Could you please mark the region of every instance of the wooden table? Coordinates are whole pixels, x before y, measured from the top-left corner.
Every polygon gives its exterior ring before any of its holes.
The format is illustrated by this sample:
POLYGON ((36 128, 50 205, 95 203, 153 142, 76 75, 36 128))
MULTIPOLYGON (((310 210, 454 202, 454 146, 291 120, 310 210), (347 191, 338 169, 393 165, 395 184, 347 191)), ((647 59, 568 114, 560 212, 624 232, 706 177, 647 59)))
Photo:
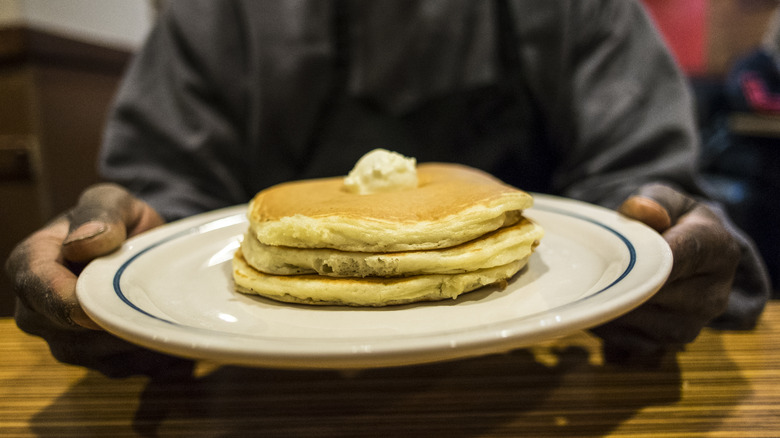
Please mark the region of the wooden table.
POLYGON ((93 436, 207 436, 380 437, 579 436, 780 437, 780 301, 769 306, 756 330, 748 332, 722 332, 707 330, 686 350, 654 370, 603 365, 597 340, 584 333, 509 354, 421 366, 371 370, 348 374, 332 371, 301 371, 235 368, 200 363, 193 376, 182 381, 159 382, 140 377, 112 380, 95 372, 58 363, 50 355, 44 342, 19 331, 11 319, 0 319, 0 436, 88 437, 93 436))

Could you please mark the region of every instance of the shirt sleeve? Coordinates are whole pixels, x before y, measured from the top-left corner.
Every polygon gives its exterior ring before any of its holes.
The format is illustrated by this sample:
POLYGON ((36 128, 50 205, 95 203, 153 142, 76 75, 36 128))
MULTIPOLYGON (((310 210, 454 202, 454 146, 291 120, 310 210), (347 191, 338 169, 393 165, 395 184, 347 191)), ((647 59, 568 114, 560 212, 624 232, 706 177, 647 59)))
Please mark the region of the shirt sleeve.
MULTIPOLYGON (((742 256, 726 313, 713 323, 723 327, 748 328, 755 324, 770 294, 768 275, 755 245, 745 233, 734 226, 723 209, 709 200, 698 179, 699 143, 693 98, 688 84, 647 13, 638 2, 619 0, 555 2, 558 9, 555 19, 541 15, 519 15, 520 35, 529 44, 522 54, 531 92, 544 114, 545 128, 561 164, 554 178, 555 190, 563 195, 615 208, 642 185, 655 182, 669 185, 710 204, 740 244, 742 256)), ((517 2, 514 6, 521 12, 529 3, 517 2)), ((533 9, 544 11, 550 8, 538 7, 533 9)))
MULTIPOLYGON (((530 8, 541 12, 536 15, 520 18, 520 37, 526 44, 522 54, 531 92, 545 116, 545 128, 561 162, 554 180, 554 190, 567 196, 614 207, 640 185, 653 181, 664 181, 688 192, 700 191, 694 179, 698 143, 691 94, 686 82, 650 20, 640 5, 633 1, 596 1, 556 2, 555 18, 540 15, 552 7, 530 8)), ((528 3, 516 2, 516 10, 521 10, 528 3)))
POLYGON ((246 202, 248 194, 244 184, 245 139, 243 129, 245 122, 247 69, 245 43, 238 6, 227 2, 189 1, 169 3, 145 43, 129 67, 117 97, 107 125, 100 160, 100 171, 105 177, 126 187, 153 206, 163 217, 170 220, 221 207, 246 202))

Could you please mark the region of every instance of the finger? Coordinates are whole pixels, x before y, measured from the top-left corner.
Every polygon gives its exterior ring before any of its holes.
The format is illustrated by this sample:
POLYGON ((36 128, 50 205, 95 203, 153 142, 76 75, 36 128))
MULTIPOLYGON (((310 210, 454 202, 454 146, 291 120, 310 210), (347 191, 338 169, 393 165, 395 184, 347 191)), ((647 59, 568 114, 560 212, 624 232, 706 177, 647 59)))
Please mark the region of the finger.
POLYGON ((733 277, 740 257, 740 250, 738 244, 716 216, 706 206, 699 204, 687 214, 680 218, 676 225, 663 234, 673 253, 675 262, 669 277, 668 281, 672 282, 678 279, 705 275, 715 279, 729 283, 733 277))
POLYGON ((602 350, 605 363, 649 367, 658 367, 668 353, 682 350, 682 345, 674 343, 662 343, 633 326, 617 321, 592 329, 592 332, 603 340, 602 350))
POLYGON ((711 275, 697 275, 664 284, 663 288, 649 299, 646 303, 606 324, 593 330, 597 334, 609 342, 626 350, 635 350, 641 353, 646 353, 664 346, 681 346, 694 340, 705 325, 724 310, 727 304, 730 287, 728 282, 711 275))
POLYGON ((76 276, 61 263, 60 246, 63 238, 67 235, 68 227, 66 219, 62 217, 43 229, 35 233, 12 251, 6 263, 6 270, 18 296, 28 307, 48 317, 60 325, 70 327, 79 326, 95 329, 100 329, 86 314, 80 306, 75 295, 76 276))
POLYGON ((680 346, 693 341, 707 322, 704 316, 699 312, 692 313, 679 309, 672 309, 649 302, 614 320, 613 325, 621 328, 621 332, 631 334, 636 337, 640 337, 653 343, 658 346, 680 346))
POLYGON ((619 207, 618 211, 626 216, 644 223, 660 233, 668 229, 671 225, 671 218, 667 210, 655 201, 651 199, 638 196, 631 196, 619 207))
POLYGON ((675 262, 668 281, 688 276, 708 274, 722 279, 731 277, 736 266, 736 261, 739 256, 739 249, 731 234, 726 230, 721 221, 709 208, 693 199, 667 186, 659 184, 650 184, 642 187, 620 207, 620 211, 629 216, 645 222, 663 234, 673 253, 675 262))
POLYGON ((607 362, 619 362, 650 365, 667 353, 681 350, 687 344, 697 337, 704 323, 694 316, 682 312, 672 311, 649 302, 618 318, 603 325, 593 328, 592 332, 604 340, 604 357, 607 362))
POLYGON ((693 208, 696 204, 695 200, 667 186, 660 184, 647 184, 639 189, 621 205, 618 211, 627 216, 641 221, 659 232, 663 232, 675 224, 679 219, 693 208))
POLYGON ((119 247, 128 236, 164 223, 163 219, 149 206, 131 195, 125 190, 118 186, 110 184, 103 184, 88 189, 81 197, 76 207, 69 212, 70 228, 62 246, 63 254, 68 261, 83 263, 109 253, 119 247))
MULTIPOLYGON (((710 275, 696 275, 669 282, 647 302, 671 315, 685 315, 678 318, 679 322, 693 329, 702 327, 724 312, 728 304, 731 287, 731 279, 726 273, 722 276, 710 275)), ((679 336, 680 340, 685 340, 686 336, 679 336)))

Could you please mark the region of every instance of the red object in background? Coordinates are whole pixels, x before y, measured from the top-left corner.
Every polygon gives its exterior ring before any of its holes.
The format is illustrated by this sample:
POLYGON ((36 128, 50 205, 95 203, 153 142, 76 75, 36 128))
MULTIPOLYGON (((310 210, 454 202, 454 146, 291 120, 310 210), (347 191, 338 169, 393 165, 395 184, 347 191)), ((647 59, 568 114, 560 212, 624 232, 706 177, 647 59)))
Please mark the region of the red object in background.
POLYGON ((708 0, 642 0, 648 11, 653 18, 682 69, 687 75, 695 75, 704 73, 706 69, 707 54, 706 43, 708 0))
POLYGON ((780 93, 774 93, 770 90, 766 81, 758 72, 743 72, 738 79, 748 105, 753 110, 762 113, 767 113, 780 114, 780 93))

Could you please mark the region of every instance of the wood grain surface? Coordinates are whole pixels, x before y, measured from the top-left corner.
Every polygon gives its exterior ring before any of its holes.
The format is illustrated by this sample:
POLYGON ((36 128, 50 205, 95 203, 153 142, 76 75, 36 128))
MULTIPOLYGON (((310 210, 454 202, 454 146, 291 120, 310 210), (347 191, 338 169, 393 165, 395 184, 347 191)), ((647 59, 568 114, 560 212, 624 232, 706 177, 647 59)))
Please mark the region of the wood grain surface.
POLYGON ((361 437, 482 437, 605 436, 628 437, 780 437, 780 302, 771 302, 756 330, 744 332, 706 331, 684 351, 654 367, 604 365, 598 340, 583 333, 508 354, 427 365, 351 372, 254 369, 199 363, 194 374, 177 380, 155 381, 142 377, 111 379, 92 371, 59 363, 51 357, 44 341, 20 332, 10 318, 0 319, 0 437, 240 436, 361 437))

